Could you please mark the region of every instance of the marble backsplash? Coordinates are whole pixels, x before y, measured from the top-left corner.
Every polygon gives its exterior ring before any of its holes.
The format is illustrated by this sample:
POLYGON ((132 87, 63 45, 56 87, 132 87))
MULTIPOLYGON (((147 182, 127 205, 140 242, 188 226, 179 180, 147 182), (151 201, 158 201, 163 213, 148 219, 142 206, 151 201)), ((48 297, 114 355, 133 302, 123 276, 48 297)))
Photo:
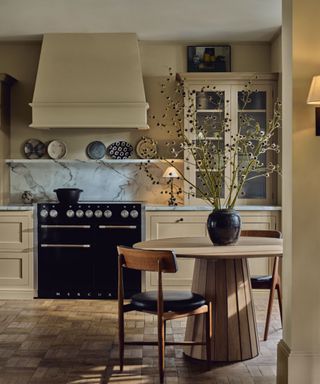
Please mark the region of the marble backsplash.
MULTIPOLYGON (((84 190, 79 200, 86 201, 141 201, 158 204, 167 204, 168 194, 160 192, 168 191, 167 180, 161 177, 168 164, 157 162, 148 163, 148 168, 159 184, 152 184, 151 180, 147 177, 146 172, 141 168, 140 163, 112 163, 98 160, 89 162, 80 160, 68 161, 15 161, 8 164, 10 168, 10 198, 12 203, 22 203, 21 195, 25 191, 30 191, 34 198, 34 202, 52 201, 56 201, 56 195, 53 189, 60 188, 79 188, 84 190)), ((174 183, 176 191, 182 182, 175 179, 174 183)), ((179 195, 177 201, 183 203, 183 196, 179 195)))

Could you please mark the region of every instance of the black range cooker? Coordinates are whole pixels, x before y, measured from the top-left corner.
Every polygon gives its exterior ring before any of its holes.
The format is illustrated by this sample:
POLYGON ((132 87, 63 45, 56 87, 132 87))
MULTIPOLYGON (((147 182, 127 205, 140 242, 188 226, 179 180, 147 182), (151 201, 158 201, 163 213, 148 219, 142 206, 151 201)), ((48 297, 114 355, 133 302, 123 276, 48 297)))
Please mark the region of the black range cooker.
MULTIPOLYGON (((76 204, 47 203, 37 204, 38 235, 38 298, 52 298, 113 299, 117 297, 117 245, 131 245, 142 240, 142 205, 138 203, 116 203, 80 202, 76 204)), ((126 270, 124 275, 125 289, 125 296, 129 297, 133 294, 141 291, 141 272, 133 270, 126 270)))

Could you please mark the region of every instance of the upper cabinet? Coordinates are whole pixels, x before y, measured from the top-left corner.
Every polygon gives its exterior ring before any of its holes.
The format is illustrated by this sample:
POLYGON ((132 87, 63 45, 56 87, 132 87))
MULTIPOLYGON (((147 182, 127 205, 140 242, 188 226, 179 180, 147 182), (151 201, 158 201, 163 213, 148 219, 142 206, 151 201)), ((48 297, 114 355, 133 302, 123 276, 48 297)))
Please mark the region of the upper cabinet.
MULTIPOLYGON (((184 124, 189 140, 200 145, 204 140, 210 142, 221 150, 222 156, 225 150, 231 143, 231 138, 238 133, 241 122, 248 121, 259 123, 261 130, 265 130, 273 114, 273 108, 276 97, 277 74, 239 73, 230 73, 187 73, 179 74, 179 79, 183 80, 185 94, 184 99, 185 111, 184 124), (230 130, 225 130, 222 135, 219 122, 228 121, 230 130), (200 130, 190 129, 192 125, 196 120, 196 126, 205 128, 206 134, 204 138, 200 130), (244 89, 251 89, 250 97, 244 97, 244 89), (190 112, 193 108, 193 122, 190 118, 190 112)), ((238 204, 276 204, 276 174, 269 177, 256 177, 245 183, 239 196, 238 204)), ((202 182, 198 176, 201 171, 185 154, 185 161, 184 172, 187 179, 197 186, 202 182)), ((221 196, 225 199, 227 186, 231 176, 231 168, 227 166, 221 185, 222 190, 221 196)), ((197 204, 203 202, 196 191, 195 196, 185 196, 185 204, 197 204)), ((268 153, 263 155, 258 159, 265 163, 276 160, 268 153)), ((208 171, 215 172, 215 168, 208 171)), ((217 163, 222 159, 216 159, 217 163)), ((235 162, 239 161, 238 157, 235 162)))

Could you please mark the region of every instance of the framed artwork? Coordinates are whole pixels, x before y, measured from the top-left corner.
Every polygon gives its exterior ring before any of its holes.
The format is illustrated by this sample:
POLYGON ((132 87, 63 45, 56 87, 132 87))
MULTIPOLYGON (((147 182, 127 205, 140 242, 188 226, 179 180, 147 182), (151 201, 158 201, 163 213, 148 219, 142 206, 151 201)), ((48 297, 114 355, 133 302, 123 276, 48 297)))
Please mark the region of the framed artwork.
POLYGON ((212 46, 187 46, 187 62, 188 72, 231 72, 231 49, 229 45, 214 45, 212 46))

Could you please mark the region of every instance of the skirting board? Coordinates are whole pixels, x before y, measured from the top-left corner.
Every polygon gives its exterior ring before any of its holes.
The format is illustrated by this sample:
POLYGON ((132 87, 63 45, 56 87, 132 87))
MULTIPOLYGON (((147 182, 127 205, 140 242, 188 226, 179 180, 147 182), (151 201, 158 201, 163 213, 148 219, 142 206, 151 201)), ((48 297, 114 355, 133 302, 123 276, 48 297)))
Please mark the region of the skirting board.
POLYGON ((277 354, 277 384, 320 384, 320 353, 317 353, 305 351, 292 351, 283 339, 278 343, 277 354))
POLYGON ((32 289, 19 290, 7 289, 1 289, 0 292, 0 300, 15 299, 33 299, 35 296, 35 291, 32 289))

